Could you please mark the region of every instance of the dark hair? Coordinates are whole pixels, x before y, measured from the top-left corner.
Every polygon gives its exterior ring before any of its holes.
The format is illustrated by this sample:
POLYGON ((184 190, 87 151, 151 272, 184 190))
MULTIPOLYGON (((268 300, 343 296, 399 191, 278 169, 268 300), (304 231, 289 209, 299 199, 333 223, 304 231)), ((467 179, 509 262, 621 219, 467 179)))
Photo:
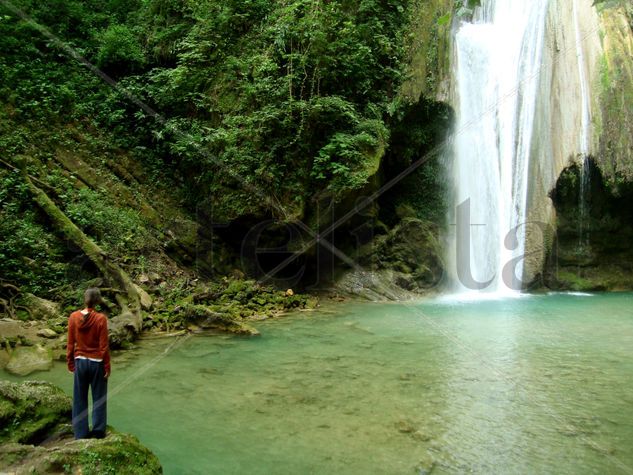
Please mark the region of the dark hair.
POLYGON ((102 303, 102 299, 101 294, 99 289, 95 287, 91 287, 86 290, 84 294, 84 302, 88 308, 92 308, 96 305, 102 303))

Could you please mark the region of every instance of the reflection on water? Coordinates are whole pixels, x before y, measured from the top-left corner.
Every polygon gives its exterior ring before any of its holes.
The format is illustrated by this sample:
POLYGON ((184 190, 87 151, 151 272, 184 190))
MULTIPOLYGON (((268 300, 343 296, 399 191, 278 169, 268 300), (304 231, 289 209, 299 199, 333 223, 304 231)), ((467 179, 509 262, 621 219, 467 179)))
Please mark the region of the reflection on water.
MULTIPOLYGON (((110 390, 119 389, 109 402, 110 423, 121 430, 134 433, 159 456, 167 473, 291 473, 401 474, 422 473, 626 473, 633 468, 633 296, 626 293, 586 297, 555 294, 498 301, 430 301, 412 304, 341 304, 332 309, 257 323, 263 337, 252 339, 198 335, 187 340, 161 359, 156 359, 174 340, 147 340, 114 360, 110 390), (130 385, 121 386, 132 374, 130 385)), ((70 392, 72 381, 60 363, 53 371, 36 375, 56 382, 70 392)))

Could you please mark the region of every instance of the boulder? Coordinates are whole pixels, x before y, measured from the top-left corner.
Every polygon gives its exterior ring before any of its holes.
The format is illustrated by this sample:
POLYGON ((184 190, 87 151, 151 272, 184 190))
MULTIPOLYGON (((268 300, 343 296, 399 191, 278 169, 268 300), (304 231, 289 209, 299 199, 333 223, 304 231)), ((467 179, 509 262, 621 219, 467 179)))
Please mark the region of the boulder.
POLYGON ((388 269, 381 269, 373 272, 360 270, 350 270, 337 280, 334 287, 339 292, 349 295, 353 295, 371 301, 396 300, 404 300, 411 299, 417 295, 412 292, 402 287, 398 279, 402 277, 400 274, 388 269))
POLYGON ((7 318, 2 318, 4 319, 0 319, 0 337, 7 338, 16 338, 20 335, 24 333, 23 323, 18 320, 15 320, 7 318))
POLYGON ((110 319, 108 323, 110 345, 114 348, 120 347, 129 342, 134 340, 142 328, 142 321, 138 315, 127 310, 110 319))
POLYGON ((195 325, 206 330, 213 329, 244 336, 259 336, 260 332, 253 327, 243 322, 241 317, 237 317, 233 316, 229 313, 215 311, 208 307, 203 305, 189 305, 184 309, 184 313, 190 322, 195 322, 195 325))
POLYGON ((55 338, 57 337, 57 333, 53 330, 49 328, 44 328, 37 331, 37 336, 49 339, 55 338))
POLYGON ((139 296, 142 309, 144 310, 148 310, 151 308, 153 301, 150 295, 144 290, 140 287, 138 285, 134 284, 134 286, 139 296))
POLYGON ((436 289, 443 278, 444 270, 444 264, 442 258, 442 247, 439 242, 440 230, 432 223, 413 218, 405 218, 377 244, 374 264, 377 270, 388 269, 394 272, 394 283, 401 288, 416 292, 426 292, 436 289))
POLYGON ((39 345, 33 346, 19 346, 13 350, 5 369, 11 373, 20 376, 25 376, 35 371, 45 371, 51 369, 53 362, 51 350, 39 345))
POLYGON ((29 293, 26 293, 23 298, 25 306, 30 310, 33 318, 38 320, 57 319, 61 314, 61 308, 59 304, 46 299, 41 298, 29 293))

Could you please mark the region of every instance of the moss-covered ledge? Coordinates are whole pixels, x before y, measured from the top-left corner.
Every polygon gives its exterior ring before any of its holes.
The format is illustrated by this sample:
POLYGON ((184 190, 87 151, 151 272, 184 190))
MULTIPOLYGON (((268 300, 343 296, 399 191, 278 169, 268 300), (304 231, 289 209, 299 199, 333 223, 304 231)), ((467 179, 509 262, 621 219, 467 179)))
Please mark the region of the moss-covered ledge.
POLYGON ((0 380, 0 455, 0 471, 18 474, 48 473, 115 474, 162 474, 162 468, 156 456, 132 435, 119 433, 109 428, 107 437, 103 439, 74 440, 70 423, 71 415, 71 400, 63 391, 50 383, 38 381, 27 381, 19 384, 0 380))

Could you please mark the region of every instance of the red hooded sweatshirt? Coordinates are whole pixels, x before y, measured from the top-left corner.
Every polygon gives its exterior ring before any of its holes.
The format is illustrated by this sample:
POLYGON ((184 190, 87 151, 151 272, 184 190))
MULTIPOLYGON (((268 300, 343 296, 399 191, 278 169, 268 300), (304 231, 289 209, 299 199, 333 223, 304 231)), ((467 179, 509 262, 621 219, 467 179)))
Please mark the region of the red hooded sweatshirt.
POLYGON ((75 357, 80 356, 92 359, 98 359, 104 361, 105 373, 110 374, 110 359, 107 320, 106 316, 97 312, 93 309, 87 309, 88 313, 84 315, 81 310, 73 312, 69 317, 68 326, 67 357, 67 363, 69 371, 74 371, 75 367, 75 357))

